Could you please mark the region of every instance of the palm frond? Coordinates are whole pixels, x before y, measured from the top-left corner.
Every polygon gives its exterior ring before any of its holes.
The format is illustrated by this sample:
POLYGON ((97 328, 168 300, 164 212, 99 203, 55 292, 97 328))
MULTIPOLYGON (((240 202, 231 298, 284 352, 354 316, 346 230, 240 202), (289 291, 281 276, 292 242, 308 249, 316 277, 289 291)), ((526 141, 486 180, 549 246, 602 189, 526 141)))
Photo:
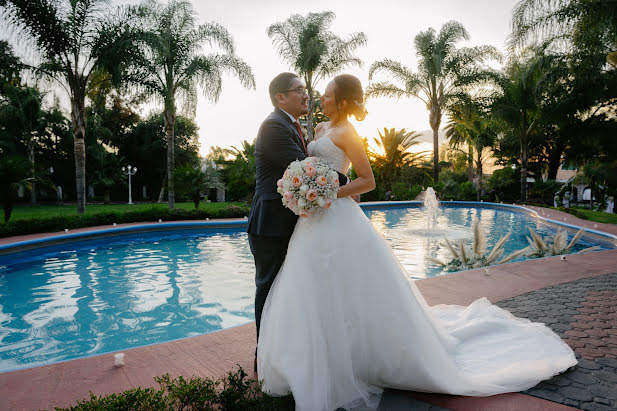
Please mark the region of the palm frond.
POLYGON ((365 93, 365 98, 384 97, 393 97, 397 98, 413 96, 414 95, 405 90, 398 87, 393 84, 386 82, 380 82, 378 83, 372 83, 366 88, 365 93))

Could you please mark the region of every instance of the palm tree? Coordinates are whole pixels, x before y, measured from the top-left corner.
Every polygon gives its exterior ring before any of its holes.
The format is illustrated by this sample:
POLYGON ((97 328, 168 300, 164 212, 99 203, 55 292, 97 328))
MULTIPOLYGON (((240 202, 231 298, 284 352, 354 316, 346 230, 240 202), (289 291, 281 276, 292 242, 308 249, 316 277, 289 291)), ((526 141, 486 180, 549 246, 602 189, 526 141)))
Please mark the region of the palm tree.
POLYGON ((571 45, 588 55, 599 52, 605 56, 605 60, 615 67, 617 63, 617 2, 613 0, 604 1, 596 0, 519 0, 513 11, 512 24, 512 33, 509 39, 510 47, 522 46, 528 41, 534 42, 541 40, 546 46, 555 43, 571 45))
POLYGON ((404 128, 398 131, 393 128, 390 129, 384 128, 384 133, 379 132, 379 139, 374 137, 374 141, 380 152, 372 151, 369 153, 374 165, 379 169, 381 178, 384 184, 386 191, 391 190, 393 181, 398 178, 402 167, 413 164, 419 160, 424 156, 425 152, 417 152, 413 153, 408 150, 419 144, 418 138, 420 135, 413 131, 408 131, 404 128))
POLYGON ((493 77, 493 72, 483 67, 483 63, 490 58, 500 60, 500 53, 493 46, 482 46, 456 49, 455 44, 461 40, 469 40, 469 35, 463 26, 455 21, 446 22, 437 35, 433 27, 417 35, 414 40, 416 53, 419 58, 418 71, 415 73, 400 63, 389 59, 378 61, 372 64, 369 71, 369 81, 377 72, 385 72, 399 84, 387 82, 378 82, 370 84, 366 91, 367 97, 416 97, 423 101, 429 111, 429 122, 433 132, 433 177, 435 184, 438 180, 438 134, 443 112, 447 110, 452 100, 463 91, 493 77))
POLYGON ((194 203, 195 209, 198 209, 202 190, 210 188, 221 188, 224 186, 217 171, 214 167, 209 165, 201 167, 188 164, 177 169, 174 177, 179 190, 183 195, 188 195, 194 203))
POLYGON ((31 179, 27 177, 29 170, 29 163, 25 158, 17 156, 0 156, 0 201, 3 205, 4 213, 4 222, 7 223, 9 221, 17 194, 18 190, 20 186, 29 186, 31 179))
POLYGON ((538 133, 539 123, 541 115, 541 106, 539 96, 539 86, 545 61, 540 57, 519 56, 513 58, 506 69, 506 74, 499 82, 502 92, 500 96, 496 98, 492 106, 492 114, 506 133, 502 138, 512 136, 517 140, 520 148, 521 186, 521 201, 525 203, 527 191, 526 185, 528 172, 529 148, 530 140, 538 133))
POLYGON ((0 106, 0 122, 6 130, 11 130, 17 139, 24 141, 30 164, 31 190, 30 204, 36 204, 36 187, 35 183, 36 179, 35 166, 35 137, 38 128, 41 115, 42 94, 37 88, 9 86, 5 88, 6 103, 0 106))
POLYGON ((248 201, 250 202, 254 193, 256 185, 255 140, 252 144, 244 139, 241 150, 233 145, 231 149, 224 149, 224 154, 229 155, 235 158, 226 162, 225 173, 229 187, 232 192, 237 191, 241 187, 241 191, 246 193, 248 201))
POLYGON ((183 111, 194 115, 197 96, 197 86, 201 88, 205 96, 216 102, 221 94, 223 74, 229 72, 237 76, 244 87, 255 89, 255 81, 250 67, 234 54, 234 45, 232 37, 226 29, 217 23, 206 23, 196 26, 196 15, 190 2, 173 0, 164 6, 152 0, 144 4, 140 9, 145 27, 145 37, 141 45, 141 57, 134 60, 132 67, 133 71, 131 81, 138 90, 163 102, 164 125, 167 141, 167 169, 168 201, 169 207, 173 209, 175 205, 174 188, 174 166, 175 160, 174 149, 176 112, 179 100, 183 102, 183 111), (226 53, 204 55, 201 50, 205 44, 216 44, 226 53))
POLYGON ((478 180, 477 195, 477 200, 480 201, 483 187, 482 183, 483 173, 483 166, 486 160, 488 148, 492 146, 497 136, 489 114, 484 108, 480 102, 473 100, 470 96, 466 96, 457 103, 452 105, 448 113, 449 120, 446 127, 446 137, 449 137, 449 142, 450 146, 456 149, 463 145, 467 146, 468 176, 473 180, 473 167, 475 161, 476 169, 476 176, 478 180))
POLYGON ((361 32, 352 34, 349 38, 345 40, 334 34, 329 29, 336 15, 332 12, 327 11, 318 13, 308 13, 307 17, 295 13, 283 22, 274 23, 268 28, 267 33, 277 48, 279 54, 304 80, 309 97, 309 111, 307 115, 307 133, 309 141, 313 139, 313 110, 315 98, 314 90, 320 80, 337 74, 344 68, 350 65, 362 66, 362 62, 352 54, 355 49, 366 44, 366 36, 361 32))
POLYGON ((77 208, 79 214, 84 214, 86 201, 85 166, 86 153, 85 146, 86 115, 85 100, 88 90, 94 86, 93 73, 101 68, 112 74, 112 79, 120 81, 120 68, 124 60, 131 52, 131 27, 126 23, 127 15, 110 13, 109 0, 69 0, 62 1, 40 0, 2 0, 0 4, 11 22, 24 33, 29 41, 41 55, 43 60, 37 71, 58 82, 66 89, 70 97, 72 128, 74 147, 76 178, 77 208))

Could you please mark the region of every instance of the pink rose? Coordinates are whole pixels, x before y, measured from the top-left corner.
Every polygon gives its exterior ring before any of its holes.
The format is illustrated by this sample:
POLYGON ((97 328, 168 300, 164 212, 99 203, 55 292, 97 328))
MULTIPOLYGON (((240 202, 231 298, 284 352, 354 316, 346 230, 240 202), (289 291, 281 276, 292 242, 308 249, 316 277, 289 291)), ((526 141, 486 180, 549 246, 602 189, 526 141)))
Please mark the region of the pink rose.
POLYGON ((298 176, 294 176, 292 179, 292 184, 296 187, 300 187, 302 185, 302 181, 298 176))
POLYGON ((326 209, 330 208, 331 204, 332 204, 332 200, 330 199, 326 199, 325 204, 323 208, 326 209))
POLYGON ((294 208, 296 207, 298 203, 296 198, 292 197, 293 198, 289 199, 287 204, 289 208, 294 208))
POLYGON ((310 215, 312 214, 307 211, 303 209, 298 212, 299 216, 304 217, 306 218, 312 216, 310 215))
POLYGON ((316 183, 321 186, 325 186, 327 183, 327 178, 324 176, 318 176, 316 179, 316 183))
POLYGON ((306 165, 305 168, 305 173, 308 177, 312 177, 316 175, 317 172, 315 168, 311 165, 306 165))
POLYGON ((280 188, 283 188, 284 182, 283 184, 283 179, 279 179, 277 182, 277 186, 280 188))
POLYGON ((333 183, 335 187, 338 187, 340 184, 339 180, 337 179, 333 179, 333 183))
POLYGON ((318 195, 317 191, 313 189, 309 189, 306 193, 306 199, 310 201, 314 201, 318 196, 318 195))
POLYGON ((287 178, 289 174, 287 169, 286 169, 283 175, 283 178, 287 178))
POLYGON ((293 193, 292 193, 288 191, 286 191, 283 195, 286 200, 289 201, 293 198, 293 193))

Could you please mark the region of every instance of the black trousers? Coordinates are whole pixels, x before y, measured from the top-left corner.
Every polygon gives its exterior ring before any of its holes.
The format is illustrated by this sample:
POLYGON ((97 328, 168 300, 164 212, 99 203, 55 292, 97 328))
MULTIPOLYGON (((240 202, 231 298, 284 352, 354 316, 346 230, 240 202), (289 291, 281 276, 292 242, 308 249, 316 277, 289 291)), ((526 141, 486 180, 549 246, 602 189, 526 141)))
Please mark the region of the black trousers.
POLYGON ((276 237, 255 235, 249 233, 248 236, 250 248, 254 257, 256 270, 255 281, 256 285, 255 306, 255 315, 257 331, 257 340, 259 335, 262 313, 269 291, 276 276, 285 259, 290 237, 276 237))

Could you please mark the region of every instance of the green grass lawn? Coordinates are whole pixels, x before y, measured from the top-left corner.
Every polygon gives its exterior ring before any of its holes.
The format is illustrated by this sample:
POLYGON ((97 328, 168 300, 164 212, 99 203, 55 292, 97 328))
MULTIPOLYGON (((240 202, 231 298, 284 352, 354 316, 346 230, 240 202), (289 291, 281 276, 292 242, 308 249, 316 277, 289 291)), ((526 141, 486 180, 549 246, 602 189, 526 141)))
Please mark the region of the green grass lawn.
POLYGON ((580 208, 573 208, 574 212, 572 214, 580 218, 587 220, 596 222, 603 223, 617 224, 617 214, 614 213, 612 214, 580 208))
MULTIPOLYGON (((11 221, 35 218, 47 218, 57 216, 77 216, 77 211, 75 203, 70 205, 50 205, 20 206, 14 208, 11 217, 11 221)), ((90 204, 86 205, 85 215, 91 215, 109 212, 142 211, 146 210, 157 209, 163 210, 168 209, 167 203, 142 203, 133 205, 123 204, 112 204, 108 205, 100 204, 90 204)), ((211 202, 213 203, 200 202, 198 209, 213 212, 231 206, 241 206, 246 204, 241 202, 211 202)), ((184 202, 175 204, 177 209, 193 210, 195 205, 191 202, 184 202)))

